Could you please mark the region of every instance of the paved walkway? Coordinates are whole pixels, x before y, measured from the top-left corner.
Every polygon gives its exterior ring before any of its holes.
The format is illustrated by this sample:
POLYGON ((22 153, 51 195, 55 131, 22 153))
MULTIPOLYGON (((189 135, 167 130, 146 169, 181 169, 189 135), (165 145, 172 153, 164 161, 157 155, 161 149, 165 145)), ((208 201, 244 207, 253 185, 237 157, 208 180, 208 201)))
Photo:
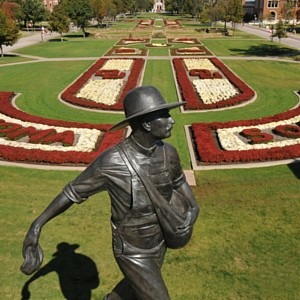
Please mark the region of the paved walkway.
POLYGON ((54 32, 51 34, 43 34, 42 36, 40 32, 32 32, 27 35, 28 36, 22 37, 12 46, 3 46, 4 55, 5 54, 12 52, 17 49, 21 48, 35 44, 45 42, 56 37, 59 38, 61 34, 54 32))
MULTIPOLYGON (((236 28, 242 31, 257 35, 258 36, 266 39, 270 41, 270 33, 268 29, 264 28, 258 28, 257 26, 253 26, 245 24, 243 25, 239 24, 236 28)), ((293 35, 292 33, 289 33, 287 38, 283 38, 280 40, 280 44, 289 46, 294 48, 300 50, 300 35, 298 34, 293 35)), ((273 41, 278 43, 280 39, 276 38, 273 38, 273 41)))

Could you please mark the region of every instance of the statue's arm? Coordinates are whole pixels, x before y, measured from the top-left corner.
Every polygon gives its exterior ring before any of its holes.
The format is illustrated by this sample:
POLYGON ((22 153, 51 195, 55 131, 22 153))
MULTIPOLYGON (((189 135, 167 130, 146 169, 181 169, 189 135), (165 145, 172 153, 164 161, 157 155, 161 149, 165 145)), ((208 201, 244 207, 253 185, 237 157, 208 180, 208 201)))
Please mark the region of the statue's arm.
POLYGON ((23 242, 23 252, 24 262, 21 267, 21 271, 26 274, 29 275, 36 271, 40 266, 42 262, 43 256, 42 250, 38 244, 41 232, 42 227, 49 221, 55 217, 68 209, 74 203, 68 199, 64 193, 60 193, 49 205, 38 217, 31 225, 29 229, 23 242))
POLYGON ((189 203, 191 207, 192 217, 193 222, 196 221, 197 218, 200 212, 200 209, 198 204, 196 200, 190 187, 187 182, 184 182, 180 187, 175 190, 184 197, 189 203))

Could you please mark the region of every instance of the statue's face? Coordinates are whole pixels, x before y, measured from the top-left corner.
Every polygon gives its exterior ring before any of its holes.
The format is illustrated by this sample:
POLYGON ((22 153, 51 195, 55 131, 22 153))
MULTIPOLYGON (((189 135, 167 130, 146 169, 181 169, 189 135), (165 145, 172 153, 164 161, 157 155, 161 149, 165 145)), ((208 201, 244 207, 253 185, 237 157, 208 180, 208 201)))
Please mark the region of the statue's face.
POLYGON ((148 122, 150 127, 150 132, 152 136, 156 139, 162 139, 167 138, 171 136, 171 131, 175 123, 168 110, 160 110, 162 111, 158 111, 151 114, 151 118, 148 122))

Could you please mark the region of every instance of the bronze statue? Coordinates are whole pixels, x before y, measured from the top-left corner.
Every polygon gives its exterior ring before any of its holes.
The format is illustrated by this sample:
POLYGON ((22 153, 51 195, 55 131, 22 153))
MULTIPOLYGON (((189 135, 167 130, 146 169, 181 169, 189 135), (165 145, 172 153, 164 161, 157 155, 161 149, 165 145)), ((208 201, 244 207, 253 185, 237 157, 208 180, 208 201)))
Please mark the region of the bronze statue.
POLYGON ((23 244, 23 255, 25 259, 21 269, 24 274, 33 274, 41 265, 43 254, 38 242, 42 227, 50 220, 65 211, 75 203, 82 203, 92 195, 105 190, 109 193, 111 200, 111 220, 113 251, 116 260, 124 277, 105 299, 129 299, 166 300, 170 298, 161 273, 161 268, 167 248, 176 248, 183 247, 190 239, 193 226, 199 214, 199 208, 184 175, 176 149, 169 144, 161 141, 170 136, 174 121, 168 111, 181 105, 185 102, 166 103, 158 90, 151 86, 143 86, 130 91, 124 99, 124 109, 126 118, 110 129, 115 130, 131 125, 132 134, 117 145, 110 148, 97 157, 76 179, 65 186, 63 190, 31 225, 23 244))

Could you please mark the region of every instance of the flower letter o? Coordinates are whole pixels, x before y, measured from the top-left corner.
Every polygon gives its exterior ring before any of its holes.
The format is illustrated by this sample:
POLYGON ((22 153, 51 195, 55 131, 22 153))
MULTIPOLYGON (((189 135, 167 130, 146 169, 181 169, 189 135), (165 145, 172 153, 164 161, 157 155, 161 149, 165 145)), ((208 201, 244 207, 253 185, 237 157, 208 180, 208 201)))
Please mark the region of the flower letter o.
POLYGON ((280 125, 276 126, 274 130, 273 130, 275 134, 285 137, 290 138, 300 138, 300 127, 296 125, 290 124, 286 125, 280 125))

